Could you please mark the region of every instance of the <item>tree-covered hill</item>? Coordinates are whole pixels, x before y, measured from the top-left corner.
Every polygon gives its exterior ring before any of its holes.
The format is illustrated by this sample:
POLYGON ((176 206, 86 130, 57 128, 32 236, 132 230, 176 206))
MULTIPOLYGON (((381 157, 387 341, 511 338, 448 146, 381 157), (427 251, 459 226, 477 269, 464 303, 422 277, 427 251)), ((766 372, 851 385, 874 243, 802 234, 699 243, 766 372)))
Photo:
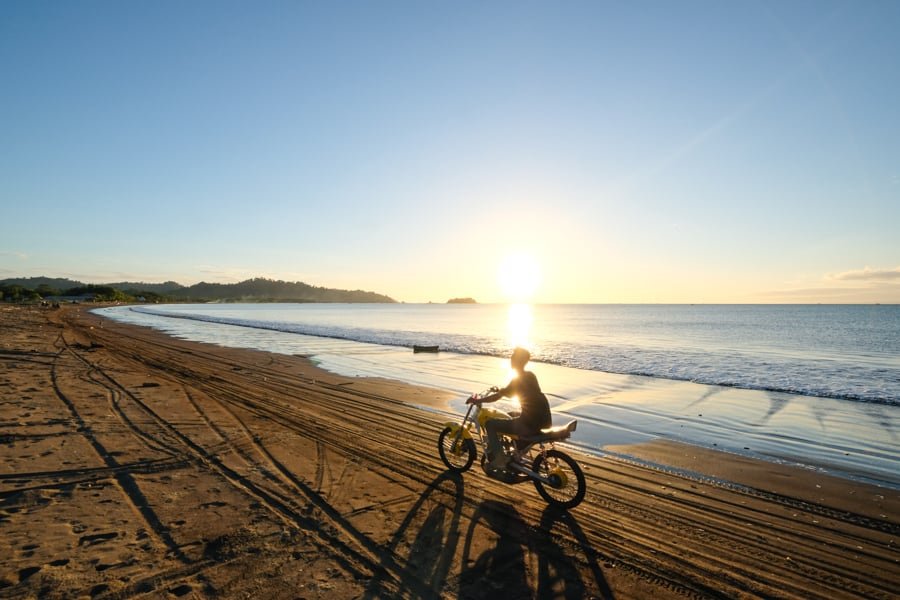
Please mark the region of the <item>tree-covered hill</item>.
POLYGON ((61 278, 37 277, 31 277, 29 278, 12 278, 0 280, 0 285, 15 286, 19 286, 28 289, 35 290, 41 287, 46 287, 58 290, 63 290, 85 285, 84 283, 73 280, 61 278))
POLYGON ((176 295, 188 299, 201 300, 216 300, 262 302, 270 301, 293 302, 369 302, 386 303, 395 302, 392 298, 373 292, 358 290, 344 290, 314 286, 301 282, 289 282, 260 278, 256 278, 234 284, 200 283, 177 291, 176 295))
POLYGON ((156 284, 124 282, 100 285, 86 284, 73 280, 35 277, 0 280, 0 300, 7 302, 22 302, 59 297, 92 296, 101 301, 199 302, 333 302, 360 303, 394 303, 393 299, 385 295, 363 290, 345 290, 313 286, 305 283, 257 278, 234 284, 200 283, 186 287, 174 282, 156 284))
POLYGON ((136 291, 153 292, 159 294, 171 294, 176 293, 180 290, 184 289, 185 286, 172 281, 161 283, 125 282, 109 283, 105 285, 126 291, 136 291))

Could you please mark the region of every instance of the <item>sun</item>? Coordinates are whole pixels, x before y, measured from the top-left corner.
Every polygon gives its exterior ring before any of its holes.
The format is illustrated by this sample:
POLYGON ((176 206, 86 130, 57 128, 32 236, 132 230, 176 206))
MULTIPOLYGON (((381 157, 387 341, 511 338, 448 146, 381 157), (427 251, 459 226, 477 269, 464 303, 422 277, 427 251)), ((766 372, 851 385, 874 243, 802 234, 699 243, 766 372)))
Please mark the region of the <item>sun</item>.
POLYGON ((501 262, 498 268, 498 282, 501 292, 507 301, 514 302, 527 302, 531 300, 538 288, 541 280, 540 266, 532 256, 526 253, 514 253, 505 257, 501 262))

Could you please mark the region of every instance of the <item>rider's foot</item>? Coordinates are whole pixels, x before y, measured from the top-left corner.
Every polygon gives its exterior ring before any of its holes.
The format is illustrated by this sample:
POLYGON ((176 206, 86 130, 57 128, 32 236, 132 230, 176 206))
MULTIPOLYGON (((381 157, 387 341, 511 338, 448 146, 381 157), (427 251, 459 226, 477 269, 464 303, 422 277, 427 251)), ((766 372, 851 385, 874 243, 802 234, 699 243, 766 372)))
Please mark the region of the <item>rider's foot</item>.
POLYGON ((490 461, 486 466, 488 470, 499 470, 503 469, 507 466, 509 462, 509 458, 506 454, 501 452, 497 454, 497 456, 493 457, 490 461))

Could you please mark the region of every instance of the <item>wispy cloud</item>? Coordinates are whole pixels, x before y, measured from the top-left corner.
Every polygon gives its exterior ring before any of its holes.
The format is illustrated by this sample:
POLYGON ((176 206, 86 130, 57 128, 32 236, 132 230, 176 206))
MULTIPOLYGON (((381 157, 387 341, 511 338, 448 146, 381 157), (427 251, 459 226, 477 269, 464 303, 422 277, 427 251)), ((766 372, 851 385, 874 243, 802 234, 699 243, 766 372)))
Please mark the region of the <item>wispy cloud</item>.
POLYGON ((874 269, 867 266, 860 270, 855 270, 834 274, 829 274, 826 279, 837 281, 862 281, 879 282, 900 280, 900 267, 889 269, 874 269))
POLYGON ((864 303, 873 302, 894 303, 900 301, 900 284, 892 284, 884 283, 878 286, 868 287, 822 287, 798 288, 770 291, 758 293, 756 297, 765 302, 807 302, 864 303))
POLYGON ((885 269, 867 267, 838 273, 830 273, 823 276, 820 285, 813 285, 761 292, 755 296, 765 301, 804 302, 867 303, 871 302, 882 303, 900 303, 900 267, 885 269))
POLYGON ((240 267, 205 265, 200 265, 195 268, 195 273, 204 281, 218 283, 236 283, 254 277, 265 276, 246 268, 240 267))
POLYGON ((23 252, 15 251, 0 251, 0 257, 13 257, 23 261, 28 260, 29 257, 27 253, 23 252))

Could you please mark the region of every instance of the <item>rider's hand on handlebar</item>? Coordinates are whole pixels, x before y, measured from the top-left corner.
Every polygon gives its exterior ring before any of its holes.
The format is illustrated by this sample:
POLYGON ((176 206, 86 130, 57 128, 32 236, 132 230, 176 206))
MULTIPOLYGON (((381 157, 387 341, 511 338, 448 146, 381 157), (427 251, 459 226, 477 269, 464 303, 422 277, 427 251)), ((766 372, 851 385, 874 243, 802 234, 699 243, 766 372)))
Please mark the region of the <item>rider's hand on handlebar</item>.
POLYGON ((477 404, 479 400, 478 396, 472 395, 466 400, 466 404, 477 404))

